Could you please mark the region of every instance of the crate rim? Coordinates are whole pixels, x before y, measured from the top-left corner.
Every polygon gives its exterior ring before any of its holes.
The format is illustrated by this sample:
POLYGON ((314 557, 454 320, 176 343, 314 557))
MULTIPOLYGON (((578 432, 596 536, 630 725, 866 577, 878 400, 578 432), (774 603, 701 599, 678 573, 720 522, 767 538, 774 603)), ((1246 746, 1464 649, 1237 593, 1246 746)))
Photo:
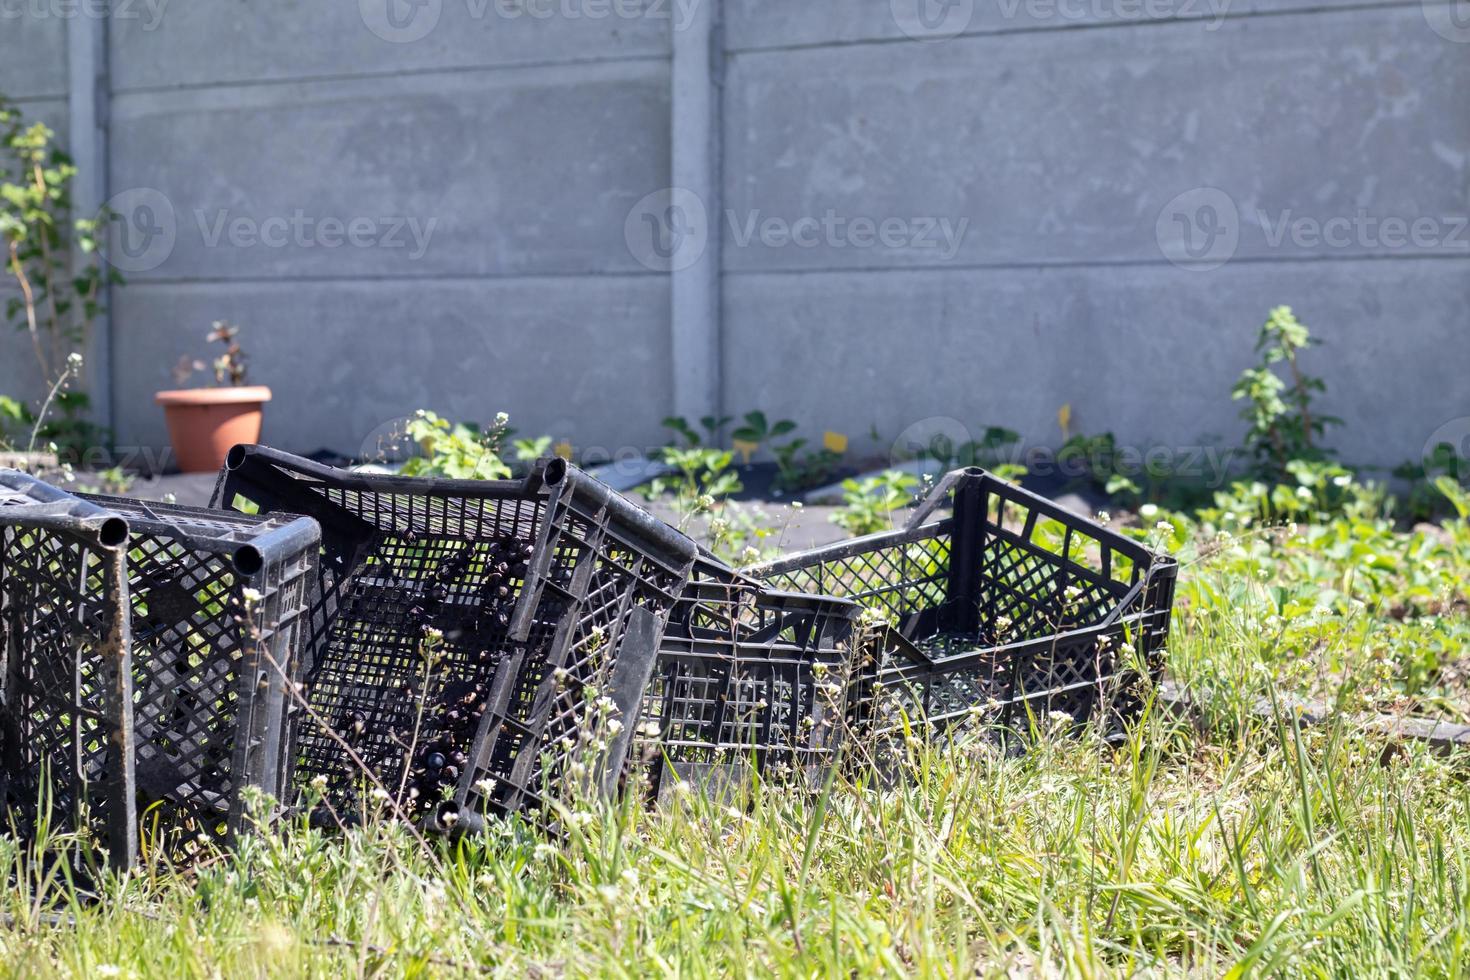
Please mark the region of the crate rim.
POLYGON ((926 497, 904 527, 870 534, 748 565, 739 570, 742 574, 759 579, 807 567, 817 562, 846 557, 873 550, 873 546, 912 543, 928 537, 924 532, 944 524, 949 518, 935 517, 951 491, 966 480, 979 481, 983 489, 994 490, 1046 517, 1066 523, 1083 523, 1092 537, 1140 565, 1148 567, 1140 573, 1136 588, 1153 577, 1177 566, 1177 559, 1170 555, 1156 552, 1086 516, 1070 511, 1047 498, 978 467, 971 467, 948 472, 926 497))
POLYGON ((131 529, 129 520, 117 511, 87 499, 83 495, 71 493, 23 472, 0 467, 0 485, 25 497, 32 502, 10 505, 0 511, 6 524, 48 530, 65 535, 89 547, 114 552, 125 547, 130 539, 131 529))
POLYGON ((479 500, 505 499, 508 495, 534 501, 546 492, 568 494, 594 506, 608 510, 619 519, 608 535, 662 560, 670 571, 686 567, 702 556, 700 546, 691 538, 638 507, 615 490, 560 457, 544 457, 536 461, 527 475, 521 479, 479 480, 362 473, 335 467, 259 444, 239 444, 231 449, 219 474, 212 499, 212 507, 229 510, 232 502, 223 500, 224 486, 233 472, 242 468, 251 456, 310 478, 331 482, 333 489, 365 493, 419 496, 428 493, 479 500))

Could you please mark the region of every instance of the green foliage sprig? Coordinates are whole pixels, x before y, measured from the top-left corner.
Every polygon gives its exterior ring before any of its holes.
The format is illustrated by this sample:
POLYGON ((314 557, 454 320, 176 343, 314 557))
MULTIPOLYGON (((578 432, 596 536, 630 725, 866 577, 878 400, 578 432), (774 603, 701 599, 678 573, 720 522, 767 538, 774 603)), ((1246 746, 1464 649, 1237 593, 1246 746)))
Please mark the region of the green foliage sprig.
POLYGON ((1330 425, 1340 425, 1342 420, 1313 410, 1313 397, 1326 391, 1325 381, 1302 372, 1299 354, 1320 342, 1311 337, 1309 328, 1298 320, 1289 305, 1274 308, 1259 333, 1255 347, 1261 361, 1244 372, 1232 391, 1232 398, 1249 403, 1240 415, 1249 424, 1247 447, 1254 459, 1259 477, 1279 481, 1287 476, 1287 464, 1293 460, 1322 460, 1331 454, 1320 441, 1330 425), (1277 369, 1284 364, 1287 377, 1283 378, 1277 369))

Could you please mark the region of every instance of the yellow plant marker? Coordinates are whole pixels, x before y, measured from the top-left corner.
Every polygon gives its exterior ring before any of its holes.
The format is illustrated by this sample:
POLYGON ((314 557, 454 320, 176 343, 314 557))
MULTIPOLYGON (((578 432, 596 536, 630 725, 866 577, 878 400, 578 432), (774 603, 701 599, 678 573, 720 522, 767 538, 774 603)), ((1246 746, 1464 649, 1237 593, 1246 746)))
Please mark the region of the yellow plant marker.
POLYGON ((732 446, 735 451, 741 454, 744 463, 749 465, 753 453, 759 449, 759 443, 738 439, 732 440, 732 446))
POLYGON ((1058 419, 1064 440, 1070 438, 1070 433, 1072 418, 1072 408, 1070 403, 1065 403, 1060 409, 1058 413, 1058 419))
POLYGON ((849 442, 848 437, 840 433, 828 431, 824 433, 823 442, 824 448, 834 453, 843 454, 847 453, 849 442))
POLYGON ((573 445, 569 442, 561 442, 554 445, 554 455, 569 462, 572 460, 573 452, 573 445))

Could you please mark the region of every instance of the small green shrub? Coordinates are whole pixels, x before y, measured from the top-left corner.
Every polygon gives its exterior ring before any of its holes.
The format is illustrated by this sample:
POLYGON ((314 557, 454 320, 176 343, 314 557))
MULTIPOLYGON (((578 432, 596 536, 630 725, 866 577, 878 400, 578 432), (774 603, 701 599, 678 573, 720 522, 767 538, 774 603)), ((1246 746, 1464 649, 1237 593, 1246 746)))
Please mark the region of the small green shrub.
POLYGON ((1320 444, 1328 426, 1341 424, 1341 420, 1312 409, 1314 396, 1326 391, 1325 381, 1302 372, 1299 356, 1303 350, 1320 343, 1312 338, 1308 327, 1297 319, 1289 305, 1274 308, 1259 333, 1255 349, 1260 358, 1258 365, 1244 371, 1232 392, 1232 398, 1249 403, 1241 414, 1248 424, 1247 447, 1254 460, 1258 477, 1274 482, 1287 478, 1287 464, 1296 460, 1321 460, 1331 454, 1320 444), (1283 380, 1276 368, 1284 364, 1288 377, 1283 380))
POLYGON ((919 486, 919 480, 909 474, 896 470, 889 470, 863 480, 848 479, 843 484, 844 505, 832 513, 831 521, 857 537, 889 529, 893 526, 892 513, 912 502, 914 490, 919 486))
POLYGON ((457 479, 487 480, 510 478, 512 470, 500 458, 500 448, 504 439, 508 418, 503 412, 488 429, 483 431, 477 425, 466 423, 453 424, 431 411, 419 410, 406 426, 406 434, 416 443, 422 454, 405 461, 402 472, 406 476, 433 476, 457 479))

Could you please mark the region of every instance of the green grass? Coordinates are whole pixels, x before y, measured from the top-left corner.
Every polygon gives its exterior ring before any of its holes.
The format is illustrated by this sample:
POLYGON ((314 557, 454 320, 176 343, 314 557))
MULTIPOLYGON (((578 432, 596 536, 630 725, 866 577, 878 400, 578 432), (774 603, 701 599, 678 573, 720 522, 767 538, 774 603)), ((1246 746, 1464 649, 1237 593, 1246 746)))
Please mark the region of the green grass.
POLYGON ((1395 707, 1463 715, 1458 669, 1466 647, 1470 536, 1464 521, 1406 534, 1367 516, 1273 531, 1223 530, 1208 518, 1163 530, 1185 561, 1171 659, 1173 677, 1200 697, 1200 716, 1181 720, 1155 707, 1122 748, 1103 745, 1089 733, 1043 735, 1027 755, 1000 754, 977 732, 944 745, 911 745, 901 777, 882 787, 838 781, 820 796, 756 784, 746 805, 731 807, 690 792, 652 812, 632 805, 575 814, 566 840, 552 844, 519 823, 501 823, 488 840, 427 847, 386 820, 337 840, 302 828, 247 840, 238 855, 177 875, 157 865, 80 898, 52 863, 48 877, 0 842, 9 887, 0 892, 0 962, 6 975, 281 976, 496 974, 500 975, 1116 975, 1467 975, 1470 958, 1470 758, 1438 758, 1417 744, 1388 753, 1383 735, 1363 736, 1344 721, 1301 729, 1292 710, 1261 718, 1250 709, 1263 697, 1323 696, 1350 710, 1395 707))

